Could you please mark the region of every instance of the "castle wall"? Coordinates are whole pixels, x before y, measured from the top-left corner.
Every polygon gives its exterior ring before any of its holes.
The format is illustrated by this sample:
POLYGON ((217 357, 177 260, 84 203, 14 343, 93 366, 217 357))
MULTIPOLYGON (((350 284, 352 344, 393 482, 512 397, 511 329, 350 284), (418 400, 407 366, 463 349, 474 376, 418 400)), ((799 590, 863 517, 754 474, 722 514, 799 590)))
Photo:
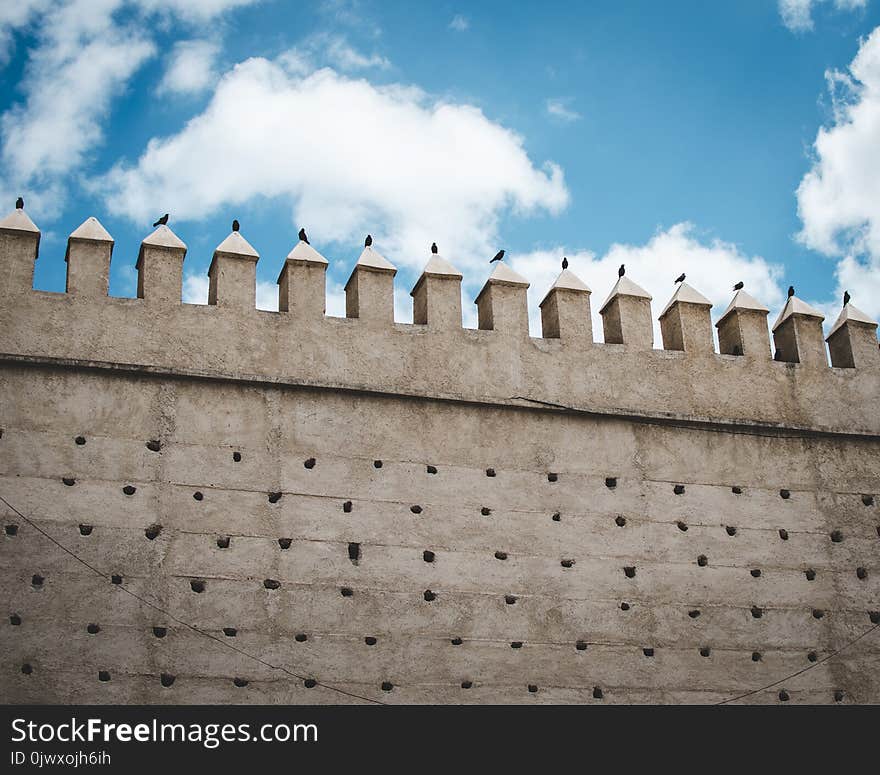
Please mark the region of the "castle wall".
POLYGON ((0 691, 5 702, 172 703, 394 703, 717 702, 769 685, 744 701, 809 703, 880 702, 880 581, 880 422, 876 413, 880 367, 842 368, 713 353, 646 351, 567 338, 536 339, 503 330, 474 331, 354 319, 306 318, 246 309, 150 303, 148 288, 143 299, 78 298, 75 294, 13 293, 0 287, 0 495, 26 518, 2 503, 0 691), (813 664, 817 666, 777 686, 776 681, 813 664))

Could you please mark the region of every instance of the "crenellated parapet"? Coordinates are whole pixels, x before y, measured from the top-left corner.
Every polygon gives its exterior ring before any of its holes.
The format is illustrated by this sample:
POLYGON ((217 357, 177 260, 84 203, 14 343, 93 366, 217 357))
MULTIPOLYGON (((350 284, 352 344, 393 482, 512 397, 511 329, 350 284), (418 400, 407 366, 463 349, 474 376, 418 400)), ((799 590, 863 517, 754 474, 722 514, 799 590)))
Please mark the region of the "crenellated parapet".
POLYGON ((346 318, 325 316, 327 258, 301 239, 284 259, 278 276, 279 312, 255 309, 257 251, 238 230, 230 233, 215 249, 209 268, 209 306, 183 304, 181 292, 186 245, 164 224, 144 239, 137 257, 137 299, 120 299, 107 296, 113 240, 97 219, 89 218, 70 235, 66 252, 67 280, 65 294, 31 290, 41 232, 22 209, 0 219, 0 354, 7 360, 67 362, 198 375, 219 379, 256 380, 482 402, 558 406, 611 415, 878 434, 880 419, 873 410, 880 393, 880 357, 874 320, 847 303, 824 341, 821 314, 792 294, 774 325, 772 353, 766 307, 744 290, 737 291, 716 323, 719 352, 715 349, 710 300, 682 281, 659 315, 663 349, 654 349, 652 297, 632 279, 621 275, 600 309, 605 342, 593 341, 590 287, 572 271, 564 268, 540 301, 542 337, 529 336, 528 280, 502 261, 495 263, 476 299, 478 329, 462 328, 462 274, 439 251, 428 254, 425 268, 412 289, 413 324, 394 323, 395 267, 371 244, 362 249, 345 286, 346 318))

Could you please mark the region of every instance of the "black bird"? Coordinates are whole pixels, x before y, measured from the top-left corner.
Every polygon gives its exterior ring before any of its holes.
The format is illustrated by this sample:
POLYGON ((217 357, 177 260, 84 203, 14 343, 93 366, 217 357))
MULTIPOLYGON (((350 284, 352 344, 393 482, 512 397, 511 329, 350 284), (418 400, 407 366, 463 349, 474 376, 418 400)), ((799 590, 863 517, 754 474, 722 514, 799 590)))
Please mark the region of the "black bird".
POLYGON ((306 229, 302 228, 299 230, 298 237, 299 239, 307 244, 310 244, 305 230, 306 229))
POLYGON ((437 254, 438 252, 438 247, 435 241, 431 246, 431 253, 433 254, 437 254))
POLYGON ((239 232, 240 228, 240 224, 238 220, 237 219, 232 221, 232 231, 235 232, 239 232))
POLYGON ((153 223, 153 227, 156 227, 160 225, 166 225, 169 219, 169 215, 170 214, 166 213, 158 219, 153 223))
POLYGON ((794 296, 795 295, 795 291, 794 286, 789 286, 787 293, 788 298, 790 298, 794 296))
POLYGON ((564 270, 568 268, 569 264, 569 263, 566 257, 563 257, 562 264, 562 269, 564 270))
POLYGON ((618 270, 618 277, 621 278, 625 275, 625 265, 621 264, 618 270))
POLYGON ((16 201, 16 206, 15 204, 16 209, 23 209, 24 207, 24 201, 22 197, 18 197, 16 201))
POLYGON ((503 250, 499 250, 497 254, 491 259, 490 258, 490 263, 491 263, 502 260, 505 254, 505 250, 501 249, 503 250))
POLYGON ((371 246, 373 241, 371 236, 372 235, 368 234, 365 239, 365 247, 369 247, 371 246))
POLYGON ((850 302, 851 298, 851 297, 848 291, 845 291, 843 297, 843 305, 845 306, 850 302))
POLYGON ((683 273, 677 277, 674 282, 676 284, 685 282, 684 281, 686 276, 685 273, 683 273))
POLYGON ((745 284, 742 281, 738 282, 733 286, 733 290, 737 291, 743 289, 744 285, 745 284))

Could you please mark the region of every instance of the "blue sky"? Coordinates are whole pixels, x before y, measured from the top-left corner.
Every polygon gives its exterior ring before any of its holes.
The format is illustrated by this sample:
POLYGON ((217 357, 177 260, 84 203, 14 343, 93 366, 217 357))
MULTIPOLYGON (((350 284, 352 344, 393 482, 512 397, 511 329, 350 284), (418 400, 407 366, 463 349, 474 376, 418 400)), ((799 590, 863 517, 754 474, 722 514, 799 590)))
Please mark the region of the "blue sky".
POLYGON ((398 268, 398 319, 410 320, 407 297, 434 239, 444 255, 465 273, 465 299, 470 302, 488 273, 487 259, 502 246, 514 267, 532 281, 532 314, 566 254, 601 306, 621 261, 663 308, 680 270, 722 310, 733 283, 744 278, 751 293, 777 311, 789 282, 830 316, 837 312, 841 290, 848 287, 858 308, 880 316, 880 30, 880 3, 873 0, 739 0, 728 2, 669 2, 419 3, 331 0, 297 3, 268 0, 28 0, 0 11, 0 156, 0 196, 11 205, 20 193, 44 234, 35 287, 63 291, 65 237, 88 215, 96 215, 116 239, 110 292, 134 296, 137 247, 156 217, 170 210, 172 228, 188 245, 185 298, 200 300, 213 248, 226 236, 233 216, 262 257, 258 267, 260 305, 271 309, 274 280, 301 224, 330 262, 328 312, 342 314, 341 292, 367 231, 398 268))

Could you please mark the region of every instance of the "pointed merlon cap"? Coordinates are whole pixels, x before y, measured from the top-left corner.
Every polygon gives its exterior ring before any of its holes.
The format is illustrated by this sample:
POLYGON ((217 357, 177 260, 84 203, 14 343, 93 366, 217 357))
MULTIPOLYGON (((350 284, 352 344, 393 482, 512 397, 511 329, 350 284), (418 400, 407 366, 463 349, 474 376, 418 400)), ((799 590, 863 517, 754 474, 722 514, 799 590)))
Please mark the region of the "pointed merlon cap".
POLYGON ((478 302, 484 292, 492 285, 500 285, 516 287, 528 288, 530 284, 527 280, 516 272, 502 261, 496 263, 492 272, 477 296, 475 302, 478 302))
POLYGON ((647 291, 625 276, 619 278, 600 310, 600 313, 605 310, 615 297, 620 296, 628 296, 652 300, 652 296, 647 291))
POLYGON ((428 275, 453 277, 463 279, 463 274, 459 271, 450 263, 438 254, 432 254, 422 273, 428 275))
POLYGON ((0 232, 12 233, 29 234, 36 235, 36 248, 38 253, 41 234, 39 229, 33 222, 23 209, 15 209, 0 221, 0 232))
POLYGON ((818 319, 821 322, 825 317, 817 310, 795 296, 788 298, 784 307, 772 329, 775 332, 777 328, 791 316, 796 315, 818 319))
POLYGON ((493 283, 529 287, 529 282, 502 261, 498 261, 486 283, 493 283))
POLYGON ((15 209, 0 221, 0 231, 13 232, 22 232, 40 234, 40 231, 23 209, 15 209))
POLYGON ((769 313, 769 309, 760 303, 744 290, 740 288, 734 295, 731 301, 717 322, 716 326, 720 325, 722 321, 736 310, 761 312, 766 314, 769 313))
POLYGON ((142 245, 175 249, 187 250, 187 247, 183 241, 166 225, 160 225, 155 231, 148 236, 142 241, 142 245))
POLYGON ((686 282, 680 282, 674 294, 664 308, 659 317, 663 317, 674 303, 685 303, 708 307, 714 306, 709 300, 686 282))
POLYGON ((826 341, 841 327, 845 324, 850 322, 872 327, 877 329, 878 323, 870 318, 870 317, 850 303, 843 307, 841 312, 829 333, 826 341))
POLYGON ((284 263, 281 268, 277 282, 280 283, 288 264, 294 264, 302 266, 312 265, 326 270, 329 264, 328 260, 308 243, 301 239, 291 250, 288 254, 284 263))
POLYGON ((301 263, 312 263, 324 265, 326 267, 329 263, 327 259, 309 244, 301 239, 288 254, 285 260, 301 263))
POLYGON ((112 254, 113 239, 100 222, 94 217, 89 217, 69 235, 68 246, 65 257, 65 261, 69 259, 70 243, 74 241, 82 241, 100 243, 109 243, 112 254))
POLYGON ((591 293, 591 289, 575 274, 570 269, 563 269, 554 282, 540 303, 539 307, 543 305, 553 290, 567 290, 579 292, 591 293))
POLYGON ((214 252, 215 257, 219 254, 247 258, 255 261, 259 258, 259 254, 247 240, 237 231, 233 231, 217 246, 214 252))
POLYGON ((426 276, 438 277, 462 280, 463 274, 459 271, 450 263, 438 254, 431 254, 429 259, 421 274, 409 295, 414 295, 417 289, 426 276))
POLYGON ((140 267, 144 252, 144 247, 154 247, 182 251, 184 256, 188 248, 167 225, 160 225, 148 236, 142 241, 138 257, 136 264, 136 268, 140 267))
POLYGON ((364 248, 355 266, 355 270, 362 268, 375 271, 388 271, 396 274, 397 268, 386 259, 377 251, 370 246, 364 248))

